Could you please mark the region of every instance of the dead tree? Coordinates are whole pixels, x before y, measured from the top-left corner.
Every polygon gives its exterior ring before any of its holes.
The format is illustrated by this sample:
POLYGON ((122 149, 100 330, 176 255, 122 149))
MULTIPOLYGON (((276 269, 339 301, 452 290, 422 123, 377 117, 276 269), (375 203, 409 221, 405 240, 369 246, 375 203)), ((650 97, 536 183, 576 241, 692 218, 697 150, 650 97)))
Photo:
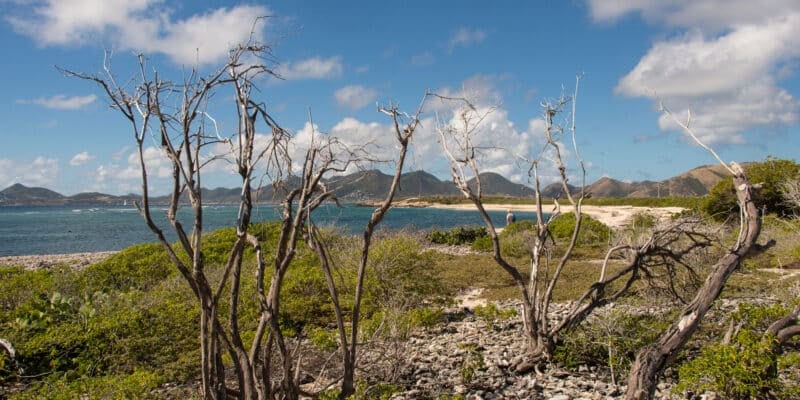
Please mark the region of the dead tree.
POLYGON ((268 265, 257 238, 248 233, 253 205, 253 182, 259 166, 273 182, 287 182, 292 172, 288 146, 291 136, 272 119, 265 106, 252 98, 256 76, 273 73, 265 64, 254 62, 270 56, 268 46, 250 42, 232 49, 227 63, 211 74, 201 77, 193 70, 179 83, 162 80, 156 71, 149 74, 143 56, 139 56, 139 76, 131 80, 130 87, 119 85, 106 61, 105 75, 99 76, 64 71, 67 75, 95 82, 104 90, 114 108, 128 120, 132 129, 141 170, 141 199, 135 206, 197 298, 200 315, 201 374, 203 397, 207 399, 223 399, 231 395, 244 399, 298 398, 300 394, 297 382, 295 360, 278 324, 282 283, 296 253, 296 247, 310 213, 331 196, 322 183, 323 175, 333 170, 342 171, 347 167, 332 156, 341 145, 334 137, 314 144, 307 151, 300 177, 300 186, 287 191, 282 206, 281 227, 273 260, 270 282, 266 285, 268 265), (236 222, 237 238, 231 249, 220 279, 213 283, 209 278, 202 251, 203 218, 202 169, 211 161, 204 152, 207 146, 221 143, 229 145, 233 165, 241 181, 239 208, 236 222), (152 215, 148 165, 144 155, 147 138, 153 138, 172 165, 172 183, 167 216, 171 231, 178 237, 177 244, 167 240, 165 229, 157 224, 152 215), (239 325, 240 290, 244 251, 249 244, 256 250, 256 291, 261 310, 252 342, 245 345, 239 325), (205 121, 214 121, 206 109, 210 97, 223 88, 232 88, 238 124, 232 138, 224 138, 205 121), (227 353, 232 361, 237 383, 236 388, 226 387, 222 356, 227 353), (192 212, 191 228, 187 229, 177 216, 186 199, 192 212), (223 317, 217 313, 224 296, 228 296, 229 314, 223 317), (257 130, 266 130, 267 142, 257 147, 257 130), (278 354, 280 359, 274 362, 272 354, 278 354))
POLYGON ((492 252, 495 262, 511 276, 521 292, 524 329, 528 342, 525 353, 516 358, 514 367, 517 373, 524 373, 543 365, 549 361, 564 332, 579 325, 596 309, 617 300, 626 294, 636 281, 655 276, 658 269, 691 268, 683 261, 687 255, 711 245, 711 239, 691 228, 685 221, 655 230, 638 243, 626 243, 613 246, 608 250, 596 280, 559 320, 551 319, 553 293, 562 275, 572 260, 581 230, 582 217, 581 209, 585 195, 585 172, 576 142, 575 117, 578 79, 575 93, 570 97, 563 96, 556 101, 543 103, 545 128, 545 144, 537 157, 527 161, 530 166, 530 174, 534 187, 537 221, 531 250, 530 277, 525 279, 521 269, 511 264, 501 253, 500 238, 483 204, 479 162, 481 148, 473 143, 480 130, 479 124, 491 110, 482 112, 465 98, 453 98, 435 95, 439 99, 458 102, 461 106, 453 124, 439 124, 438 131, 445 156, 449 159, 452 178, 461 193, 474 204, 485 224, 492 240, 492 252), (546 154, 559 172, 559 181, 575 222, 574 226, 562 256, 552 264, 546 244, 553 241, 550 231, 551 222, 563 212, 558 200, 547 218, 541 200, 541 188, 539 175, 540 157, 546 154), (568 134, 577 163, 581 183, 575 194, 569 189, 566 165, 563 160, 563 143, 560 139, 566 131, 555 123, 555 117, 571 106, 571 119, 568 134), (608 269, 612 257, 625 260, 624 265, 612 273, 608 269), (618 281, 623 283, 612 292, 606 290, 618 281), (474 185, 469 184, 470 177, 474 177, 474 185))
MULTIPOLYGON (((728 279, 748 254, 753 249, 761 229, 761 219, 754 201, 755 188, 748 181, 743 169, 735 162, 729 166, 722 161, 715 152, 700 141, 689 127, 689 123, 674 120, 700 145, 706 149, 732 174, 740 211, 740 219, 739 234, 736 242, 713 266, 705 281, 691 302, 684 307, 678 318, 662 335, 657 341, 641 350, 631 368, 626 395, 626 399, 651 399, 656 389, 657 379, 672 358, 692 336, 710 308, 721 292, 728 279)), ((673 116, 666 109, 668 115, 673 116)))
POLYGON ((373 233, 376 227, 380 223, 391 206, 398 188, 411 138, 419 125, 423 105, 427 96, 425 96, 416 113, 412 116, 401 112, 396 105, 379 108, 379 112, 386 114, 392 119, 392 129, 399 148, 397 158, 395 162, 395 170, 391 185, 382 202, 373 212, 364 229, 362 236, 361 253, 357 270, 357 278, 354 297, 354 303, 348 325, 345 319, 332 272, 332 261, 329 252, 321 238, 318 230, 310 222, 306 240, 309 245, 318 255, 324 272, 334 308, 335 317, 342 354, 342 361, 343 373, 339 399, 346 399, 355 392, 355 372, 357 365, 357 353, 359 329, 360 309, 373 233))

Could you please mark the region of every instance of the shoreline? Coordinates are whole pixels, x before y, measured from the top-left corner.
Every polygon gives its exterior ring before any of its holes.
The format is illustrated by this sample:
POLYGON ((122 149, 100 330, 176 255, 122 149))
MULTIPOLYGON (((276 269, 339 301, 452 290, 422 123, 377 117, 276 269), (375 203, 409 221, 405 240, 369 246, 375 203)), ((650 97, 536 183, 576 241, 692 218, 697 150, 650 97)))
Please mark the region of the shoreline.
MULTIPOLYGON (((613 229, 621 228, 627 225, 633 216, 639 213, 646 213, 655 216, 658 221, 663 221, 686 209, 682 207, 652 207, 623 205, 618 206, 581 205, 582 213, 588 215, 613 229)), ((409 207, 432 208, 456 210, 476 210, 474 204, 449 204, 416 202, 407 203, 400 201, 392 207, 409 207)), ((508 210, 522 212, 536 212, 536 204, 509 204, 494 203, 483 205, 487 211, 503 211, 508 210)), ((543 206, 543 212, 549 214, 560 210, 553 205, 549 204, 543 206)), ((559 208, 562 213, 572 212, 572 206, 564 205, 559 208)))
POLYGON ((118 253, 118 251, 103 251, 99 252, 90 252, 57 254, 27 255, 11 256, 0 256, 0 266, 22 266, 26 269, 46 269, 61 265, 77 269, 81 269, 93 264, 104 260, 114 254, 118 253))
MULTIPOLYGON (((102 251, 100 252, 91 252, 56 254, 22 255, 14 256, 0 256, 0 266, 22 266, 28 269, 40 269, 63 265, 76 269, 80 269, 103 260, 119 251, 102 251)), ((686 210, 680 207, 608 206, 582 205, 582 212, 614 229, 618 229, 626 226, 635 214, 644 212, 655 216, 659 221, 663 221, 675 214, 686 210)), ((473 204, 447 204, 398 201, 392 207, 405 208, 431 208, 470 211, 476 211, 473 204)), ((495 203, 483 205, 487 211, 504 211, 509 209, 513 211, 524 212, 535 212, 537 207, 533 204, 504 204, 495 203)), ((552 213, 556 210, 553 205, 549 204, 543 207, 543 212, 552 213)), ((561 212, 571 212, 571 206, 561 206, 561 212)))

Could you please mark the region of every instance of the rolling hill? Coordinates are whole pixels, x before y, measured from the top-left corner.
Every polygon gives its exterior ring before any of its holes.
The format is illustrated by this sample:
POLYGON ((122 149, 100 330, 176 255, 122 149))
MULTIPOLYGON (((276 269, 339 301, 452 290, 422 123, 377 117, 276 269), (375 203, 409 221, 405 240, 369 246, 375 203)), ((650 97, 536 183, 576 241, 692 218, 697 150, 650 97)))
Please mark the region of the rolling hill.
MULTIPOLYGON (((721 165, 698 167, 680 175, 661 181, 625 182, 606 177, 600 179, 587 187, 587 192, 593 197, 657 197, 674 196, 679 197, 702 196, 727 175, 721 165)), ((46 188, 25 186, 21 184, 14 184, 0 192, 0 205, 115 205, 129 203, 137 199, 135 195, 116 196, 93 192, 66 196, 46 188)), ((377 170, 366 170, 347 175, 333 177, 325 181, 342 202, 357 202, 381 199, 391 185, 392 176, 377 170)), ((407 173, 401 177, 397 198, 444 196, 460 196, 453 182, 441 180, 429 173, 421 170, 407 173)), ((484 173, 480 176, 484 196, 520 197, 533 197, 533 188, 515 183, 496 173, 484 173)), ((203 189, 204 201, 208 204, 223 204, 238 202, 241 190, 234 188, 203 189)), ((260 202, 270 202, 279 200, 271 184, 260 188, 254 194, 260 202)), ((550 184, 543 189, 543 197, 564 197, 560 184, 550 184)), ((154 197, 151 202, 164 204, 168 202, 168 197, 154 197)), ((576 192, 577 187, 569 186, 571 191, 576 192)), ((474 187, 475 178, 468 183, 474 187)))

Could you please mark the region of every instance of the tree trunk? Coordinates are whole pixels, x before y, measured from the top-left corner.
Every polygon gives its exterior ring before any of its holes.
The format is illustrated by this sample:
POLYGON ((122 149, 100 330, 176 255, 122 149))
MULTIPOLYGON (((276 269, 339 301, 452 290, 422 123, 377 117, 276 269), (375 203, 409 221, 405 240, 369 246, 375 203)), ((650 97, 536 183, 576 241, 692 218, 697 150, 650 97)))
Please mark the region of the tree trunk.
POLYGON ((629 377, 626 399, 631 400, 651 399, 655 392, 658 377, 671 359, 685 344, 693 334, 700 322, 721 292, 727 280, 754 245, 761 229, 761 220, 753 200, 753 188, 746 179, 740 168, 734 177, 734 182, 741 211, 741 221, 739 239, 734 247, 715 264, 712 271, 692 302, 685 307, 679 318, 661 337, 658 341, 644 348, 638 355, 632 368, 629 377))

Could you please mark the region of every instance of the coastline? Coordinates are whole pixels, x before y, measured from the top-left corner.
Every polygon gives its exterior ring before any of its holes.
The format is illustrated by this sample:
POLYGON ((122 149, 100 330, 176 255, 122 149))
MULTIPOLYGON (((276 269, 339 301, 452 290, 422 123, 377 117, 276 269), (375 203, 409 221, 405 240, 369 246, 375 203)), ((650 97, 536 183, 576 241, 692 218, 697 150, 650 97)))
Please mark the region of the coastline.
MULTIPOLYGON (((627 225, 633 216, 639 213, 645 213, 655 216, 660 222, 686 209, 681 207, 654 207, 632 206, 611 206, 581 205, 582 213, 588 215, 614 229, 618 229, 627 225)), ((458 210, 475 210, 475 206, 471 204, 449 204, 414 202, 408 203, 400 201, 393 206, 398 207, 421 207, 458 210)), ((488 211, 503 211, 508 210, 526 212, 535 212, 537 207, 533 204, 494 204, 484 204, 484 208, 488 211)), ((553 204, 543 205, 543 213, 552 213, 558 210, 553 204)), ((559 210, 564 213, 572 211, 572 206, 562 205, 559 210)))
MULTIPOLYGON (((0 266, 22 266, 28 269, 50 268, 55 266, 62 265, 77 269, 81 269, 87 266, 101 261, 118 252, 116 251, 103 251, 99 252, 90 252, 59 254, 50 254, 7 256, 0 256, 0 266)), ((625 227, 636 213, 647 213, 654 216, 660 221, 666 220, 676 213, 682 212, 685 208, 677 207, 610 206, 582 205, 582 212, 592 217, 614 229, 625 227)), ((429 208, 454 210, 475 211, 474 204, 445 204, 437 203, 398 201, 392 206, 400 208, 429 208)), ((509 209, 513 211, 524 212, 536 212, 535 204, 504 204, 494 203, 483 205, 488 211, 504 211, 509 209)), ((556 211, 552 204, 544 205, 543 212, 550 213, 556 211)), ((561 212, 571 212, 571 206, 561 206, 561 212)))
POLYGON ((4 256, 0 257, 0 266, 22 266, 28 269, 47 269, 55 266, 64 265, 76 269, 81 269, 92 264, 99 262, 118 252, 116 251, 104 251, 102 252, 92 252, 59 254, 28 255, 14 256, 4 256))

